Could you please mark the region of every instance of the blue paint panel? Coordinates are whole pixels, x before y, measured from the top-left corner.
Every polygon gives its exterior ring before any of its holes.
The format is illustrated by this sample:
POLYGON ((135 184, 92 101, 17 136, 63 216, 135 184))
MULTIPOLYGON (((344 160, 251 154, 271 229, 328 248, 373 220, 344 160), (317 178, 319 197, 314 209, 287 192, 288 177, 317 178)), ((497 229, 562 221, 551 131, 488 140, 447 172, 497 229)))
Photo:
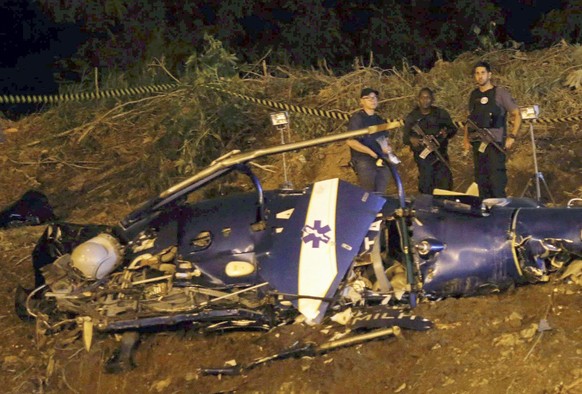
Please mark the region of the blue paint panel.
MULTIPOLYGON (((339 181, 336 217, 336 248, 338 273, 326 296, 331 297, 335 292, 339 283, 350 266, 371 223, 386 201, 381 197, 369 194, 358 187, 345 182, 339 181), (367 201, 363 202, 362 197, 368 194, 367 201), (341 245, 349 245, 350 251, 341 245)), ((284 232, 277 236, 270 253, 260 258, 260 276, 280 292, 298 294, 298 266, 303 234, 303 229, 311 195, 311 189, 307 194, 299 198, 292 217, 287 221, 284 232)))
POLYGON ((552 238, 555 239, 567 239, 573 242, 565 244, 570 252, 582 254, 582 208, 545 208, 543 209, 522 209, 518 212, 516 228, 516 232, 523 237, 531 236, 536 239, 552 238))
POLYGON ((179 242, 178 252, 182 260, 191 261, 200 269, 204 275, 201 279, 207 278, 212 280, 205 284, 214 286, 240 284, 254 284, 256 280, 255 275, 241 278, 231 278, 225 275, 226 263, 236 259, 238 254, 244 262, 254 258, 252 255, 257 237, 265 236, 266 231, 258 232, 251 231, 251 224, 257 222, 257 193, 248 193, 217 199, 209 200, 183 207, 180 212, 178 236, 179 242), (211 232, 212 242, 208 249, 200 250, 190 243, 199 233, 205 231, 211 232), (222 233, 225 228, 231 229, 228 236, 222 233))
POLYGON ((311 194, 311 189, 307 194, 298 198, 293 214, 289 219, 285 221, 284 231, 274 237, 271 251, 260 256, 258 256, 260 268, 259 274, 264 280, 269 282, 271 286, 284 293, 288 293, 297 294, 298 288, 298 266, 302 233, 306 214, 311 194))
POLYGON ((421 259, 420 267, 426 293, 441 296, 477 294, 489 286, 504 288, 514 282, 519 276, 513 257, 512 244, 509 238, 513 209, 496 210, 488 216, 482 217, 434 208, 429 204, 427 209, 417 209, 417 217, 423 225, 414 224, 412 241, 416 244, 427 239, 435 239, 445 244, 445 248, 427 260, 421 259))

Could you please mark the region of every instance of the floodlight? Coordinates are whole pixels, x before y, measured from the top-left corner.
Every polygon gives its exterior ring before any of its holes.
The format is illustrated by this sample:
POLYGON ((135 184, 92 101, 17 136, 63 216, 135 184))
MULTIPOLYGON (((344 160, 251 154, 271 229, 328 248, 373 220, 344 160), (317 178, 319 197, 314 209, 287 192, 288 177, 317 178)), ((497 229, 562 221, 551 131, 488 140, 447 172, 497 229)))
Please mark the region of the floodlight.
POLYGON ((537 105, 533 105, 531 106, 527 106, 521 107, 519 108, 522 120, 528 120, 537 119, 539 116, 539 106, 537 105))
MULTIPOLYGON (((541 171, 539 171, 537 159, 537 150, 533 126, 533 122, 529 122, 529 128, 532 147, 532 153, 534 165, 534 175, 530 178, 521 195, 524 196, 533 180, 536 190, 536 201, 541 203, 541 189, 540 182, 542 182, 552 202, 554 202, 554 200, 550 190, 541 171)), ((539 105, 532 105, 530 106, 519 107, 521 118, 523 120, 534 120, 538 119, 539 113, 539 105)))
POLYGON ((289 122, 288 112, 284 111, 284 112, 271 113, 270 118, 271 116, 271 121, 274 126, 280 126, 287 125, 289 122))

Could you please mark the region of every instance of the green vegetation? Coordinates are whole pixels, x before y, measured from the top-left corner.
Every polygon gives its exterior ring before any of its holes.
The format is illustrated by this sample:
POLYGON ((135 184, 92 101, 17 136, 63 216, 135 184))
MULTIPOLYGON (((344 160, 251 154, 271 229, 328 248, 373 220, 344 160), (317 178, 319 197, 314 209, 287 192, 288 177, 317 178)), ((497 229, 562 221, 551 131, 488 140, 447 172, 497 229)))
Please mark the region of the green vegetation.
MULTIPOLYGON (((201 51, 205 44, 205 34, 214 37, 243 62, 253 64, 265 59, 271 64, 280 64, 298 67, 328 67, 337 73, 351 72, 354 62, 363 63, 363 59, 373 54, 375 65, 385 69, 400 66, 403 62, 427 70, 439 59, 451 61, 465 51, 498 49, 518 46, 506 29, 504 11, 495 2, 475 0, 439 1, 430 0, 390 1, 340 1, 240 0, 203 2, 158 0, 108 0, 88 2, 84 0, 36 0, 55 23, 78 25, 85 37, 77 52, 67 64, 68 71, 76 71, 81 75, 94 67, 119 70, 138 75, 143 64, 161 58, 171 72, 181 73, 186 60, 195 51, 201 51)), ((563 0, 563 10, 551 11, 538 21, 534 31, 534 40, 527 50, 551 46, 563 40, 569 43, 581 42, 582 25, 580 0, 563 0)), ((525 15, 529 6, 524 3, 521 7, 525 15)))
MULTIPOLYGON (((506 49, 482 54, 466 53, 451 62, 440 61, 427 73, 415 67, 384 69, 375 66, 373 59, 340 77, 320 68, 309 70, 269 64, 265 61, 254 64, 243 64, 218 41, 207 35, 205 49, 191 55, 183 72, 173 76, 162 61, 151 64, 135 77, 119 72, 111 72, 101 76, 99 89, 108 89, 130 86, 130 79, 146 83, 179 82, 181 87, 173 91, 132 98, 112 98, 89 102, 70 102, 57 105, 43 113, 25 118, 15 126, 21 131, 6 148, 6 155, 16 167, 3 168, 5 179, 11 179, 16 195, 32 185, 60 198, 65 209, 82 206, 89 207, 91 201, 106 199, 123 202, 128 209, 199 170, 218 157, 235 149, 246 151, 280 143, 280 134, 270 125, 269 113, 276 111, 209 88, 215 87, 252 97, 308 107, 350 113, 358 108, 358 93, 363 86, 372 86, 380 91, 380 114, 388 118, 402 118, 413 108, 418 90, 426 85, 436 91, 436 104, 447 109, 457 121, 466 117, 466 100, 472 85, 471 67, 477 60, 485 58, 494 65, 494 83, 508 87, 521 105, 539 104, 544 118, 580 115, 582 108, 579 89, 572 89, 569 81, 581 70, 581 47, 562 44, 546 50, 528 52, 506 49), (24 170, 27 176, 16 176, 24 170)), ((576 124, 562 123, 555 126, 537 126, 542 146, 550 154, 543 155, 560 174, 561 199, 577 195, 580 179, 566 175, 579 165, 577 156, 580 130, 576 124)), ((295 185, 300 187, 318 178, 354 176, 339 169, 348 162, 347 149, 341 145, 332 153, 316 149, 289 155, 287 159, 295 185)), ((345 130, 345 122, 291 112, 291 139, 297 141, 345 130)), ((513 187, 522 188, 531 169, 531 153, 525 129, 518 144, 523 151, 513 154, 509 163, 511 175, 517 177, 513 187)), ((457 138, 451 147, 455 180, 458 190, 464 190, 471 181, 471 161, 461 153, 461 138, 457 138)), ((404 162, 400 169, 408 191, 415 190, 416 175, 407 149, 402 147, 400 129, 393 130, 393 144, 404 162)), ((271 186, 279 185, 282 171, 280 157, 272 157, 258 163, 262 166, 271 165, 277 172, 266 177, 273 179, 271 186)), ((88 79, 81 84, 68 86, 73 91, 88 91, 97 87, 88 79)))

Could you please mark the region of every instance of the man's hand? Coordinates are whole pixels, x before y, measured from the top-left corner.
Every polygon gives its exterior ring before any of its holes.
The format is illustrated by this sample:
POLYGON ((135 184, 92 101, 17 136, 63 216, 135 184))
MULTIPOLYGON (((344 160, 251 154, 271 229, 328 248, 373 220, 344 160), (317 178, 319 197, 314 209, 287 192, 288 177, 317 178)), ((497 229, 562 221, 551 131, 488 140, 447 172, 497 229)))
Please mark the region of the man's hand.
POLYGON ((505 142, 505 148, 506 150, 510 150, 512 147, 515 141, 515 138, 509 137, 508 136, 505 142))
POLYGON ((464 136, 463 141, 463 146, 465 156, 468 153, 471 146, 469 140, 468 131, 468 127, 466 123, 465 124, 463 127, 464 136))
POLYGON ((445 138, 446 139, 448 135, 447 130, 446 128, 442 128, 437 135, 439 137, 445 138))
POLYGON ((412 137, 411 135, 410 140, 410 142, 413 148, 419 148, 421 145, 421 139, 417 137, 412 137))
POLYGON ((463 148, 466 154, 470 149, 471 145, 468 138, 464 138, 463 143, 463 148))

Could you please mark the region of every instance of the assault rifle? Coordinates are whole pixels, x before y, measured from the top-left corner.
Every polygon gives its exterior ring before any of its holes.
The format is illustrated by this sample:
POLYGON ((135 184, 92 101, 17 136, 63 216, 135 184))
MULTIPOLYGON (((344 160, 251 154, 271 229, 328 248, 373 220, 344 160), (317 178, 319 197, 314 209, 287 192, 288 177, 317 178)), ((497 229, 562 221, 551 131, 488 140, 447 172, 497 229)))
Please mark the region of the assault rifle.
POLYGON ((466 122, 468 127, 477 133, 479 139, 481 143, 479 150, 482 154, 485 150, 489 144, 493 145, 498 151, 505 155, 507 154, 504 149, 496 142, 494 137, 491 131, 487 128, 481 128, 476 125, 472 120, 468 118, 466 122))
POLYGON ((435 136, 426 134, 422 128, 417 124, 411 127, 413 131, 421 138, 421 142, 424 147, 423 151, 419 155, 422 159, 426 159, 429 154, 434 152, 438 160, 442 162, 450 171, 451 169, 448 163, 439 151, 440 144, 435 136))

